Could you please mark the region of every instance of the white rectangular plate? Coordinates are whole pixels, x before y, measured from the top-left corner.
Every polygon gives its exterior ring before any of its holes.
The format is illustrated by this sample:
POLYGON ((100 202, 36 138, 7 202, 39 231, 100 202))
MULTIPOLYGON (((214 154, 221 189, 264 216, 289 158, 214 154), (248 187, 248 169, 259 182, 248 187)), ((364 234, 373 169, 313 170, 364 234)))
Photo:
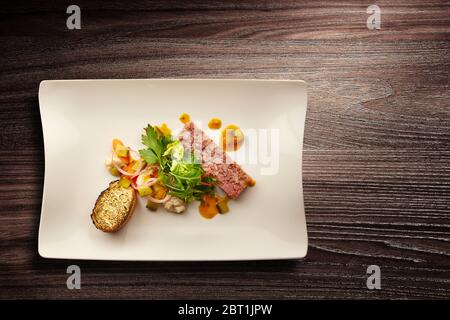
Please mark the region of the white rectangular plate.
POLYGON ((45 178, 39 234, 39 255, 49 258, 111 260, 252 260, 302 258, 307 253, 307 233, 304 212, 301 169, 303 135, 307 101, 305 83, 300 81, 244 80, 143 80, 68 80, 44 81, 40 84, 39 97, 45 148, 45 178), (230 201, 230 212, 207 221, 198 214, 198 203, 192 203, 184 214, 177 215, 161 209, 154 213, 146 209, 144 201, 140 200, 130 221, 118 233, 108 234, 97 230, 92 223, 90 215, 96 199, 114 178, 106 170, 104 162, 110 151, 112 139, 118 137, 126 144, 141 149, 140 137, 147 124, 167 123, 175 134, 182 126, 177 117, 184 112, 191 114, 191 119, 204 126, 213 116, 222 119, 224 125, 237 123, 243 130, 252 129, 279 130, 279 165, 276 174, 264 175, 260 173, 270 165, 258 158, 257 163, 242 163, 242 167, 257 181, 256 186, 244 191, 237 201, 230 201))

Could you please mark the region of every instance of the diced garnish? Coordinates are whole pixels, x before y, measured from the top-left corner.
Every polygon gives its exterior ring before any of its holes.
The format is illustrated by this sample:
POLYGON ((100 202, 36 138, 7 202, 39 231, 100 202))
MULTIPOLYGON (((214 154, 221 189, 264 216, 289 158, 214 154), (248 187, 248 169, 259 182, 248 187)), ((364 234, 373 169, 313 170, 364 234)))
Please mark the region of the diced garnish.
POLYGON ((223 214, 228 212, 229 211, 228 204, 228 197, 218 197, 217 195, 217 207, 219 211, 219 213, 223 214))
POLYGON ((140 196, 145 197, 151 195, 153 191, 152 192, 152 188, 146 185, 142 185, 144 186, 139 186, 137 190, 138 190, 140 196))
POLYGON ((129 156, 129 149, 123 146, 119 146, 115 149, 115 153, 116 153, 118 157, 123 158, 125 158, 129 156))
POLYGON ((137 172, 135 171, 139 170, 139 166, 142 165, 137 161, 133 161, 128 164, 128 165, 123 168, 126 172, 130 173, 137 172))
POLYGON ((154 211, 156 211, 158 208, 159 204, 155 203, 150 200, 148 200, 146 206, 149 210, 154 211))
POLYGON ((168 124, 164 123, 159 126, 157 126, 157 128, 161 133, 164 136, 170 136, 171 134, 171 129, 166 125, 168 124))
POLYGON ((131 183, 129 179, 122 177, 119 181, 120 186, 124 188, 126 188, 130 187, 131 183))
POLYGON ((124 146, 123 142, 119 139, 113 139, 112 144, 113 151, 116 152, 116 150, 118 147, 122 147, 124 146))
POLYGON ((157 183, 152 186, 153 192, 152 196, 157 199, 162 199, 166 196, 167 192, 167 189, 160 184, 158 183, 157 183))
POLYGON ((110 159, 107 159, 106 163, 107 167, 112 166, 122 175, 132 178, 140 174, 143 168, 143 161, 138 152, 128 147, 125 147, 122 142, 118 139, 114 139, 112 143, 113 149, 112 155, 110 159))
POLYGON ((149 173, 148 172, 144 172, 142 173, 137 177, 136 182, 137 185, 143 185, 150 177, 149 173))
POLYGON ((109 166, 111 167, 108 167, 108 171, 114 176, 120 177, 118 176, 120 176, 120 172, 113 166, 109 166))

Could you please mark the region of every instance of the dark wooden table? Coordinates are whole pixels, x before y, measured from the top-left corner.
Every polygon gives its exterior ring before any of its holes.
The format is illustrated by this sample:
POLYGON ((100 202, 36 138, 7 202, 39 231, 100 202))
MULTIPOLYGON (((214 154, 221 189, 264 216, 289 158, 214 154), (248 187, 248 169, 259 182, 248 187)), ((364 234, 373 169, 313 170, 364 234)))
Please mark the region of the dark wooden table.
POLYGON ((376 1, 381 9, 381 30, 368 30, 366 25, 368 1, 241 1, 229 2, 165 1, 115 1, 101 2, 78 0, 82 13, 82 30, 67 30, 66 23, 68 1, 10 1, 0 6, 0 298, 357 298, 450 298, 450 94, 449 85, 450 57, 450 3, 442 1, 376 1), (182 263, 152 262, 144 263, 44 260, 37 255, 37 239, 44 171, 43 143, 37 97, 39 81, 47 79, 101 78, 258 78, 306 80, 310 89, 306 124, 304 159, 304 193, 310 245, 307 258, 297 261, 182 263), (77 263, 82 269, 82 290, 67 290, 66 267, 77 263), (381 290, 368 290, 366 286, 366 267, 373 264, 381 267, 381 290))

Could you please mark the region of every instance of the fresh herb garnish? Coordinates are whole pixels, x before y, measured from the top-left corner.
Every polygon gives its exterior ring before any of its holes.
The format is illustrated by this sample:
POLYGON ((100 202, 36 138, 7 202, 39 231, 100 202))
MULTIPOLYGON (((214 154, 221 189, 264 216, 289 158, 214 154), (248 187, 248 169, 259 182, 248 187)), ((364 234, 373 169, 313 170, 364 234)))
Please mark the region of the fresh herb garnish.
POLYGON ((169 137, 171 136, 166 136, 161 133, 156 126, 148 125, 145 130, 145 134, 142 135, 142 143, 148 148, 139 150, 141 157, 149 164, 164 164, 163 154, 168 144, 174 141, 169 137))
POLYGON ((194 200, 201 200, 205 194, 213 195, 215 180, 211 177, 205 176, 203 169, 191 152, 186 153, 182 145, 179 140, 174 140, 169 136, 165 135, 155 126, 148 125, 145 134, 142 135, 142 142, 147 148, 139 151, 143 159, 149 164, 159 164, 160 168, 159 173, 159 178, 162 184, 169 189, 169 194, 177 197, 186 202, 190 202, 194 200))

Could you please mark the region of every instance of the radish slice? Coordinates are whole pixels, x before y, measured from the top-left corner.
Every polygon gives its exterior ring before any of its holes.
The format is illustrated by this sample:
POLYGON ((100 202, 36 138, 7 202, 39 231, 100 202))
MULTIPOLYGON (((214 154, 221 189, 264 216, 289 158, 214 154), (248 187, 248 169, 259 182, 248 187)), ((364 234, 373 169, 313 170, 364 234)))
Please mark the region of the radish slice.
POLYGON ((131 185, 134 190, 138 190, 138 187, 136 183, 136 179, 132 178, 131 180, 130 178, 131 185))
MULTIPOLYGON (((150 176, 158 167, 157 165, 148 165, 143 167, 143 162, 138 151, 135 150, 128 147, 129 152, 130 156, 133 160, 138 161, 138 169, 134 173, 130 173, 122 169, 120 166, 121 161, 117 154, 113 151, 111 159, 112 159, 111 163, 121 174, 130 178, 131 185, 133 189, 138 190, 138 188, 142 186, 146 186, 150 187, 159 181, 157 178, 151 177, 146 181, 142 183, 137 183, 145 178, 144 175, 147 174, 150 176), (117 161, 114 160, 117 159, 117 161)), ((148 196, 151 201, 157 203, 164 203, 169 199, 169 195, 166 195, 162 200, 158 199, 148 196)))
POLYGON ((171 195, 166 194, 166 196, 162 199, 157 199, 151 196, 147 196, 147 199, 155 203, 164 203, 169 200, 170 196, 171 195))
POLYGON ((159 179, 154 178, 150 178, 150 179, 146 181, 140 185, 138 186, 147 186, 149 187, 155 184, 158 180, 159 179))
POLYGON ((152 172, 151 172, 146 169, 145 169, 141 171, 141 172, 137 177, 136 181, 137 185, 144 185, 146 182, 152 180, 150 181, 157 180, 157 179, 151 176, 152 172))
POLYGON ((141 160, 141 159, 140 155, 138 151, 133 149, 129 147, 128 146, 129 153, 130 151, 130 156, 132 156, 132 154, 136 155, 136 157, 133 157, 133 160, 141 160))
POLYGON ((156 178, 151 178, 143 184, 146 184, 144 185, 151 186, 157 182, 159 180, 156 178))
POLYGON ((139 169, 132 175, 136 176, 139 175, 142 171, 144 169, 142 165, 143 165, 143 161, 141 157, 140 156, 139 152, 133 149, 129 148, 128 148, 130 156, 130 159, 133 159, 134 161, 138 161, 139 165, 138 166, 139 169), (133 152, 135 156, 131 156, 133 155, 133 152))
POLYGON ((158 180, 159 179, 154 178, 150 178, 150 179, 141 184, 138 184, 137 181, 139 179, 132 179, 131 182, 132 187, 136 190, 138 190, 138 188, 142 186, 146 186, 150 187, 155 184, 158 180))
POLYGON ((139 168, 136 172, 132 173, 129 173, 121 168, 120 167, 114 160, 114 156, 117 155, 113 152, 112 158, 113 158, 112 164, 119 172, 125 176, 132 177, 132 178, 140 174, 142 170, 142 161, 140 158, 135 160, 139 162, 138 168, 139 168))

